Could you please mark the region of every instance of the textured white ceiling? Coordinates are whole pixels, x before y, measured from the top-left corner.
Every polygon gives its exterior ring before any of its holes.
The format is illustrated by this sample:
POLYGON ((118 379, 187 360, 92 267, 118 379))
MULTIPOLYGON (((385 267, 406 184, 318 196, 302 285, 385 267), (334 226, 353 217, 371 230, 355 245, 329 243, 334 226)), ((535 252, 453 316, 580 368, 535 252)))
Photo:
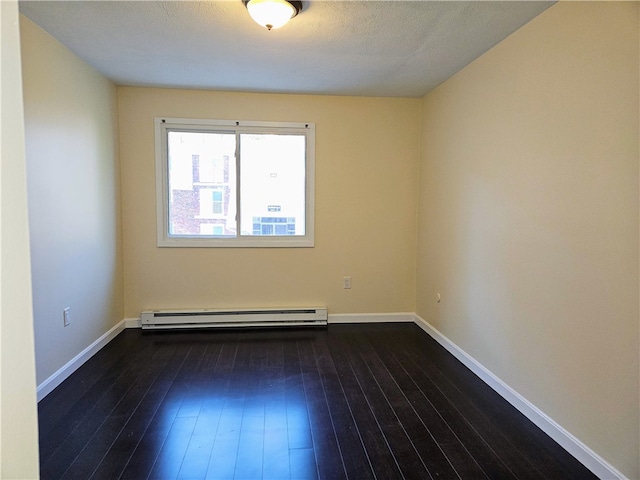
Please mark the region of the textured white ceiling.
POLYGON ((26 1, 20 1, 20 11, 117 84, 261 92, 420 97, 466 65, 550 6, 554 2, 504 1, 375 1, 363 0, 333 1, 321 0, 303 1, 303 11, 283 28, 269 31, 260 27, 251 20, 241 0, 193 1, 26 1))

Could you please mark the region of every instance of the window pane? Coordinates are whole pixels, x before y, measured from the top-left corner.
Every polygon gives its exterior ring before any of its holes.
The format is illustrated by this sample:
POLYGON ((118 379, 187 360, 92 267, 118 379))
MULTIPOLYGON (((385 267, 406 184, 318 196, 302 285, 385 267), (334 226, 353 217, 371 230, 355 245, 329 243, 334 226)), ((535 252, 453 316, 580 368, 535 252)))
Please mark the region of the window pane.
POLYGON ((236 233, 236 200, 235 133, 226 133, 177 131, 167 131, 169 200, 169 236, 194 236, 217 235, 234 237, 236 233), (207 219, 215 221, 215 230, 212 223, 202 223, 207 219))
POLYGON ((211 223, 204 223, 200 225, 200 231, 201 235, 214 236, 224 236, 224 227, 225 226, 211 223))
POLYGON ((157 225, 158 247, 314 247, 314 165, 315 125, 311 123, 256 122, 155 117, 157 225))
POLYGON ((250 134, 240 134, 241 163, 240 168, 241 184, 240 188, 241 218, 240 226, 242 235, 288 235, 305 236, 305 160, 306 148, 304 135, 250 134), (274 228, 281 224, 284 228, 274 228))

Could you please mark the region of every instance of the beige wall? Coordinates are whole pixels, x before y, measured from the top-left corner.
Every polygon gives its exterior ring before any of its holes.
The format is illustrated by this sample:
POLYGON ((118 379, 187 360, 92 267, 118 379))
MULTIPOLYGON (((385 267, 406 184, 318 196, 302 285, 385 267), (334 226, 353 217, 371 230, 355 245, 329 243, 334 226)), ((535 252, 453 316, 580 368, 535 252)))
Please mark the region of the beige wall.
POLYGON ((123 297, 119 192, 118 147, 116 87, 25 17, 21 17, 26 145, 31 243, 37 372, 38 384, 44 381, 123 318, 123 297), (70 307, 71 325, 64 328, 62 312, 65 307, 70 307))
POLYGON ((557 3, 424 98, 418 236, 417 313, 628 477, 638 479, 639 423, 638 363, 639 353, 638 225, 639 33, 638 3, 579 3, 557 3), (435 300, 438 292, 443 296, 440 305, 435 300))
POLYGON ((31 295, 24 134, 20 56, 20 47, 18 6, 16 1, 2 1, 0 5, 0 21, 2 65, 0 85, 1 122, 0 137, 1 180, 0 189, 0 360, 0 479, 33 479, 38 477, 38 445, 33 328, 33 318, 31 304, 31 295))
POLYGON ((121 145, 126 317, 136 317, 145 309, 193 307, 198 308, 327 305, 330 313, 413 312, 415 275, 415 231, 420 101, 416 99, 390 99, 234 93, 136 88, 118 88, 121 145), (316 235, 314 248, 278 249, 224 248, 157 248, 156 243, 154 116, 226 119, 312 122, 316 124, 316 235), (352 290, 342 289, 342 277, 352 276, 352 290))

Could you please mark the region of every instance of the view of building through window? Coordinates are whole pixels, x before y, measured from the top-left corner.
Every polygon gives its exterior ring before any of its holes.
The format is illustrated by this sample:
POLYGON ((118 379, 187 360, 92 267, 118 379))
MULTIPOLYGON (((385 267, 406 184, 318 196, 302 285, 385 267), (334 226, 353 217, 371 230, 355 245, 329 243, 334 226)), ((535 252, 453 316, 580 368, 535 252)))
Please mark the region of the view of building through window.
POLYGON ((240 134, 240 153, 242 160, 240 165, 241 189, 240 195, 241 213, 241 235, 305 235, 305 137, 301 135, 240 134))
POLYGON ((305 159, 306 139, 304 135, 292 134, 275 134, 169 130, 167 134, 169 236, 191 236, 237 237, 239 224, 241 236, 305 236, 305 159))
POLYGON ((168 140, 169 224, 169 235, 236 235, 236 226, 235 177, 236 173, 235 160, 235 133, 187 132, 169 131, 168 140))

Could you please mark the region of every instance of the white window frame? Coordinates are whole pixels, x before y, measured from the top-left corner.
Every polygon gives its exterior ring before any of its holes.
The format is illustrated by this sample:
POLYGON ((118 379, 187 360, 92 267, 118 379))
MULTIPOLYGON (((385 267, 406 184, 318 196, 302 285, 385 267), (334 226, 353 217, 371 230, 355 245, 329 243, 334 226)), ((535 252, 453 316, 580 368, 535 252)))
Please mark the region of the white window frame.
MULTIPOLYGON (((305 123, 239 121, 155 117, 156 182, 157 229, 157 247, 314 247, 315 177, 315 123, 305 123), (238 222, 238 233, 236 237, 222 237, 195 235, 169 235, 168 138, 167 131, 176 129, 187 131, 207 131, 243 133, 290 134, 304 134, 306 138, 305 189, 305 235, 289 236, 270 236, 241 235, 238 222)), ((240 192, 239 185, 241 181, 239 174, 241 158, 236 159, 238 204, 240 192)), ((239 218, 240 213, 238 205, 237 213, 239 218)))

